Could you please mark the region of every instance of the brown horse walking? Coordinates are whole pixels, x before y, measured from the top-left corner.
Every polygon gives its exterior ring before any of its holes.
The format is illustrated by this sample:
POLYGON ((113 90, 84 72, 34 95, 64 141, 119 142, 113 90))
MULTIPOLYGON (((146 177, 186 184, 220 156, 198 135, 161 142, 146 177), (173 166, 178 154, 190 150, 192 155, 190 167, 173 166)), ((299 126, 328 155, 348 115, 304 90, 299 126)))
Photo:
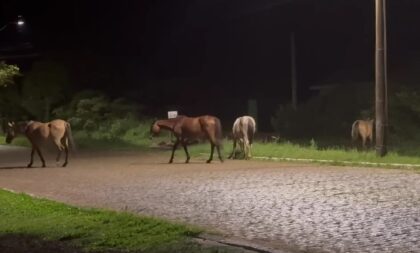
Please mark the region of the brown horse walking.
POLYGON ((216 147, 220 161, 223 162, 220 152, 220 148, 222 141, 222 130, 220 121, 217 117, 207 115, 203 116, 195 117, 179 116, 172 119, 158 120, 152 124, 151 132, 154 136, 159 133, 161 129, 164 129, 172 132, 176 138, 176 140, 173 146, 172 153, 169 163, 173 162, 174 155, 175 151, 179 144, 182 145, 186 154, 187 158, 185 162, 188 163, 190 159, 190 156, 187 148, 188 142, 198 138, 205 138, 209 140, 211 145, 211 153, 207 163, 211 162, 213 158, 214 148, 216 147))
POLYGON ((368 140, 370 145, 374 144, 373 143, 373 125, 374 121, 373 119, 371 120, 357 120, 353 123, 351 132, 352 140, 353 143, 359 139, 359 137, 362 141, 362 147, 366 149, 366 143, 368 140))
POLYGON ((63 120, 58 119, 50 122, 44 123, 35 121, 23 122, 9 122, 7 129, 6 143, 11 143, 14 138, 19 134, 25 135, 32 144, 31 157, 30 162, 26 167, 31 167, 33 163, 34 152, 36 151, 40 158, 42 162, 42 167, 46 167, 45 160, 41 152, 40 147, 42 144, 46 144, 48 142, 52 142, 58 148, 58 153, 56 161, 59 162, 61 154, 64 149, 66 155, 64 164, 61 166, 65 167, 68 163, 68 159, 69 145, 74 149, 75 147, 71 131, 71 127, 69 123, 63 120))

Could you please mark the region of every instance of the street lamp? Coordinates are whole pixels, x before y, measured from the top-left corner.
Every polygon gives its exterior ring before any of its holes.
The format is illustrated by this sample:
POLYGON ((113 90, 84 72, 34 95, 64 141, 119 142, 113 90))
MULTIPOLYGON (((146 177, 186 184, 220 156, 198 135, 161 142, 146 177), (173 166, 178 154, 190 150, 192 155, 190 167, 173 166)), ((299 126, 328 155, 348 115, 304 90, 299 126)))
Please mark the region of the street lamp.
POLYGON ((3 26, 0 28, 0 32, 4 30, 10 25, 14 25, 18 27, 19 29, 19 27, 23 27, 25 25, 25 21, 23 17, 20 14, 15 21, 11 21, 7 23, 3 26))
POLYGON ((28 28, 25 20, 23 16, 19 15, 13 20, 8 22, 4 25, 0 27, 0 35, 7 38, 6 40, 2 40, 0 44, 0 61, 13 59, 26 58, 30 58, 37 57, 39 54, 33 51, 33 47, 27 36, 28 34, 28 28))
POLYGON ((25 25, 25 21, 23 17, 20 15, 19 14, 16 24, 18 25, 16 26, 23 27, 21 26, 25 25))
POLYGON ((387 154, 387 127, 388 129, 387 87, 386 44, 386 29, 385 0, 375 0, 376 14, 376 22, 375 65, 375 91, 376 137, 376 154, 381 157, 387 154))

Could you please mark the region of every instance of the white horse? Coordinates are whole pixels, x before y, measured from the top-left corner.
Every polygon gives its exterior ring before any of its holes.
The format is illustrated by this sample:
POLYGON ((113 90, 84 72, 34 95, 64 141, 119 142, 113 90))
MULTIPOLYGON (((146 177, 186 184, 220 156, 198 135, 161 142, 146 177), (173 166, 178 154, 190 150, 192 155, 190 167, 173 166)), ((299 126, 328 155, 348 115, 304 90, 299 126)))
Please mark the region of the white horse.
POLYGON ((245 160, 252 157, 251 152, 252 145, 254 137, 256 130, 256 124, 254 119, 250 116, 241 116, 243 117, 238 117, 235 121, 233 125, 232 131, 233 141, 233 149, 231 154, 228 158, 236 158, 236 145, 238 141, 239 143, 241 152, 243 152, 245 160))

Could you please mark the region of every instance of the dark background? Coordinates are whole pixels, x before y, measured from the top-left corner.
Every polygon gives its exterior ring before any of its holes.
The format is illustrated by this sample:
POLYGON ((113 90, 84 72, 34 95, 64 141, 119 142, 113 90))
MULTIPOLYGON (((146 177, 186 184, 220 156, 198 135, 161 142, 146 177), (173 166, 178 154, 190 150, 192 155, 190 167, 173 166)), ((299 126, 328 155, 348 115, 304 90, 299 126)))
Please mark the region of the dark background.
MULTIPOLYGON (((20 14, 24 16, 27 24, 25 31, 17 32, 13 27, 0 32, 0 47, 3 53, 8 53, 21 42, 31 42, 31 50, 38 52, 41 58, 47 55, 65 55, 77 70, 72 73, 74 78, 72 85, 75 91, 86 89, 100 89, 112 96, 125 96, 152 108, 179 109, 181 113, 190 115, 214 114, 224 118, 231 118, 247 112, 246 101, 252 98, 258 101, 259 119, 263 129, 269 129, 269 119, 279 104, 290 104, 290 32, 296 32, 299 103, 317 94, 308 87, 334 83, 344 84, 355 82, 374 81, 374 0, 201 0, 111 1, 54 1, 50 0, 30 1, 1 0, 0 9, 0 25, 20 14), (100 72, 103 76, 100 82, 95 79, 88 79, 89 70, 91 75, 100 72)), ((419 59, 420 39, 418 30, 420 7, 420 0, 388 0, 388 57, 390 77, 419 59)), ((29 69, 32 58, 18 62, 29 69)))

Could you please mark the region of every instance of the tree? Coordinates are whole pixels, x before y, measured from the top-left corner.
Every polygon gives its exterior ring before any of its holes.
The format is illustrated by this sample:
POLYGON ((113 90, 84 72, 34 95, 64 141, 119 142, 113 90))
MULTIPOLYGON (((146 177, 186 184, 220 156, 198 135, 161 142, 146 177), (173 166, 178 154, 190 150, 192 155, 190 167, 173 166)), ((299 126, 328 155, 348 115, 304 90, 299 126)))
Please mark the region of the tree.
POLYGON ((51 106, 59 102, 65 98, 66 91, 69 85, 67 69, 58 63, 51 61, 39 61, 34 64, 31 71, 25 76, 22 89, 22 106, 35 117, 40 120, 49 121, 51 110, 51 106))
POLYGON ((9 85, 14 83, 14 77, 18 76, 19 74, 19 68, 15 65, 9 65, 3 62, 0 62, 0 87, 5 87, 9 85))

